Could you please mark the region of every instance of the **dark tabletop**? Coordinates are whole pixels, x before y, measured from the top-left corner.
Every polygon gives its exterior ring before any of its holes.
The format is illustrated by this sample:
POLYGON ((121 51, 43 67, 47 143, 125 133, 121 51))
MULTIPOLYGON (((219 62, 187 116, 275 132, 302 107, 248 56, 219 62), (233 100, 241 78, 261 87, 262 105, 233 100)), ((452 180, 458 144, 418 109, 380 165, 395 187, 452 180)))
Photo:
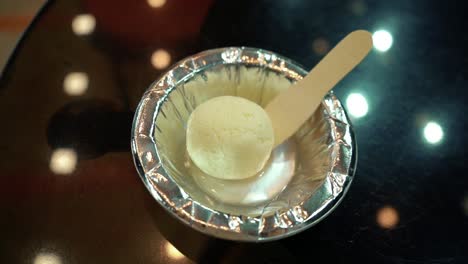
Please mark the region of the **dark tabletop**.
POLYGON ((1 77, 0 88, 0 263, 68 264, 77 263, 290 263, 468 263, 468 160, 464 153, 468 143, 465 130, 468 124, 468 42, 466 8, 462 1, 373 1, 367 0, 327 1, 314 0, 262 1, 167 0, 162 7, 150 7, 165 1, 83 0, 56 0, 46 5, 24 35, 1 77), (347 108, 354 124, 359 150, 356 176, 348 194, 338 208, 322 222, 302 233, 280 241, 261 244, 237 243, 210 238, 185 227, 162 209, 146 190, 134 167, 130 152, 130 132, 133 113, 144 90, 165 71, 168 65, 199 51, 222 46, 250 46, 271 50, 291 58, 311 69, 330 48, 348 33, 356 29, 385 30, 393 36, 393 45, 386 51, 373 50, 363 63, 333 89, 347 108))

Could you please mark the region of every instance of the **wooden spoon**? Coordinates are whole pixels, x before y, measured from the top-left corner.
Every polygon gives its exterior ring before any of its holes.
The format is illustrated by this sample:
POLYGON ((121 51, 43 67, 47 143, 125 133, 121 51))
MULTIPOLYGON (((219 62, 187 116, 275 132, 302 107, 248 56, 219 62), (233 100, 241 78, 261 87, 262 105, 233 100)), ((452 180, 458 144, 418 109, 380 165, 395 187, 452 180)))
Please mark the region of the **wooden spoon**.
POLYGON ((267 105, 265 109, 271 119, 275 135, 275 146, 280 144, 295 133, 300 127, 315 111, 319 106, 324 96, 345 76, 366 57, 372 47, 372 35, 368 31, 362 30, 358 30, 349 34, 334 47, 305 77, 277 96, 267 105))

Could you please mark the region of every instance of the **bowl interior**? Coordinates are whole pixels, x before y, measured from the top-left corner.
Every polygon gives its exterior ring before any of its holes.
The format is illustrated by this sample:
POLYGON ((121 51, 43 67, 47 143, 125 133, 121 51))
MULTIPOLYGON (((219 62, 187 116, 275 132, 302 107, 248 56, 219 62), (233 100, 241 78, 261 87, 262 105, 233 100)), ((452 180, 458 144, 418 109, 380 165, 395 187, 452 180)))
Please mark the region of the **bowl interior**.
POLYGON ((329 146, 333 139, 330 124, 325 120, 326 112, 322 105, 313 115, 296 133, 291 139, 276 148, 271 166, 287 166, 287 170, 271 170, 275 177, 290 177, 289 183, 276 194, 273 199, 265 200, 260 199, 255 203, 247 205, 234 205, 218 199, 213 195, 202 189, 194 180, 194 170, 186 151, 186 124, 191 113, 198 105, 211 98, 225 95, 240 96, 256 103, 263 107, 280 92, 286 89, 302 76, 291 76, 271 68, 258 65, 234 64, 214 64, 192 75, 171 89, 161 100, 154 124, 154 138, 156 145, 156 150, 164 170, 192 199, 204 206, 221 212, 252 217, 273 214, 279 210, 286 210, 298 205, 309 199, 323 182, 331 168, 332 150, 329 146))

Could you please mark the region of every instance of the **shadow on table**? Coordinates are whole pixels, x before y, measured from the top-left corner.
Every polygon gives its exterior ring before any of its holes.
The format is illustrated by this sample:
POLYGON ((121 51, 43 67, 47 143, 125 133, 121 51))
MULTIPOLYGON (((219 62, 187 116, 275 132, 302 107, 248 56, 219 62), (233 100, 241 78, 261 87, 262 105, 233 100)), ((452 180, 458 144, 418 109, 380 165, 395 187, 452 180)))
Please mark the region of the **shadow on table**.
POLYGON ((163 209, 157 202, 152 199, 145 199, 147 209, 159 230, 164 237, 185 256, 197 263, 295 263, 296 259, 288 249, 280 242, 257 243, 237 242, 214 238, 203 234, 189 227, 178 220, 163 209))

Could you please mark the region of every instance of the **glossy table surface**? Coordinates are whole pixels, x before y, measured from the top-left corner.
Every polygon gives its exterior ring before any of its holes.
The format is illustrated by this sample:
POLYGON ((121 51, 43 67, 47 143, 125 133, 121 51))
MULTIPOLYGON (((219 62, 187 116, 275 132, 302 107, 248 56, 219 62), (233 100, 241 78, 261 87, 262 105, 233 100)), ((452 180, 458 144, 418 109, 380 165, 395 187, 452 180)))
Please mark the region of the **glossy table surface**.
POLYGON ((357 0, 335 1, 278 1, 150 0, 126 1, 56 0, 48 3, 41 11, 23 37, 1 76, 0 85, 0 198, 0 263, 66 264, 71 263, 429 263, 468 263, 468 158, 464 155, 467 142, 465 129, 468 124, 468 37, 466 33, 465 4, 452 1, 375 1, 357 0), (130 152, 130 130, 134 111, 144 90, 166 70, 169 65, 185 57, 206 49, 228 46, 250 46, 276 51, 311 69, 343 36, 357 28, 384 34, 374 34, 375 48, 362 64, 333 90, 346 106, 354 125, 359 148, 356 176, 348 194, 336 210, 322 222, 300 234, 280 241, 260 244, 230 242, 207 237, 184 226, 165 212, 148 193, 137 175, 130 152))

